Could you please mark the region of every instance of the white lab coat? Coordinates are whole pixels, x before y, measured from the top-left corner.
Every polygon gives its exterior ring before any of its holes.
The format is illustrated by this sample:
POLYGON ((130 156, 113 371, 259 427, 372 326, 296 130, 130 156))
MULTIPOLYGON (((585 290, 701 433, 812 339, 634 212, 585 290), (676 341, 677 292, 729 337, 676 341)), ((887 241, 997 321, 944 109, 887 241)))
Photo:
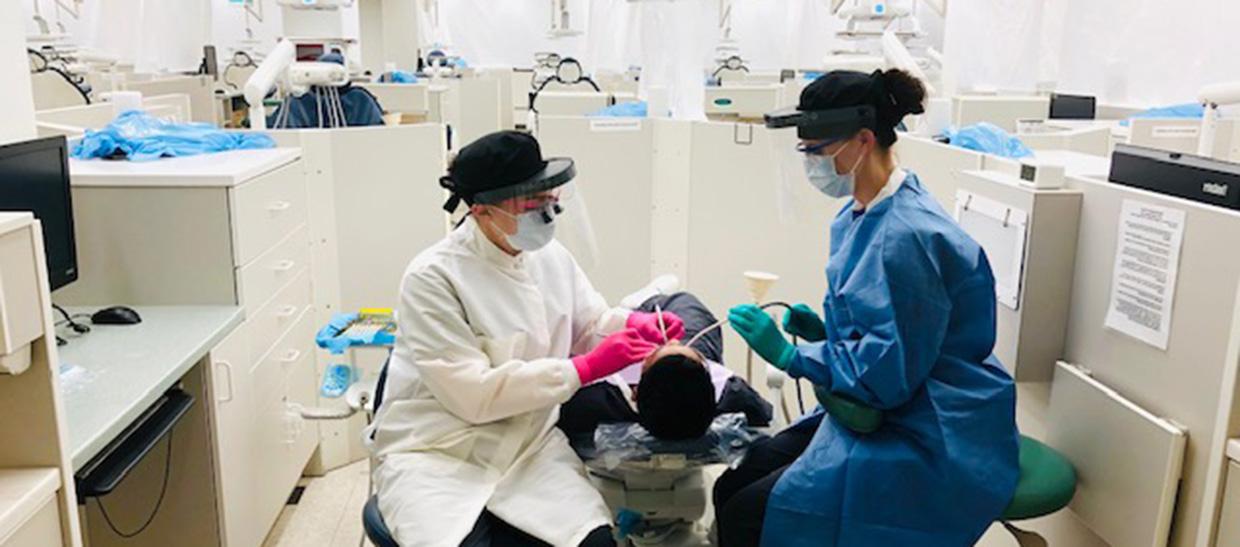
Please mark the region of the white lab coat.
POLYGON ((587 479, 583 466, 556 425, 559 409, 581 385, 569 357, 592 349, 603 337, 624 327, 629 311, 609 308, 565 248, 555 241, 540 250, 511 257, 490 242, 470 219, 465 224, 413 260, 402 279, 398 334, 391 359, 383 405, 376 417, 372 449, 381 460, 374 474, 381 512, 400 545, 457 547, 468 534, 484 507, 506 522, 554 546, 576 546, 594 529, 612 522, 603 500, 587 479))

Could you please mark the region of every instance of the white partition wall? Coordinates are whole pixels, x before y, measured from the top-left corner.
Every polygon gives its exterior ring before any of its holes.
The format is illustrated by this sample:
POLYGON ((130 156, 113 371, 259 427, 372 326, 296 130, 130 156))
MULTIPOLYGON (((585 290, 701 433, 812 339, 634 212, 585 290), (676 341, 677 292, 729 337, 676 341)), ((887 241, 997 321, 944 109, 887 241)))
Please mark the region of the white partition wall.
MULTIPOLYGON (((609 119, 594 119, 579 117, 541 117, 538 136, 544 156, 566 156, 574 159, 578 173, 575 183, 586 200, 599 252, 592 260, 578 249, 573 249, 594 286, 613 304, 627 294, 647 284, 652 277, 652 212, 655 202, 652 193, 654 174, 654 137, 656 121, 641 119, 625 120, 621 124, 609 119)), ((572 248, 572 241, 564 242, 572 248)))
MULTIPOLYGON (((766 129, 759 126, 727 123, 693 123, 692 130, 691 174, 689 193, 687 267, 686 283, 716 314, 723 315, 729 307, 749 301, 742 273, 749 270, 767 271, 782 277, 770 292, 769 299, 806 303, 819 310, 827 287, 825 268, 828 255, 830 222, 844 202, 828 199, 808 185, 792 188, 794 209, 792 215, 781 215, 778 204, 780 186, 766 129)), ((732 370, 743 371, 746 345, 730 329, 726 329, 726 360, 732 370)), ((762 373, 754 380, 761 384, 762 373)))
POLYGON ((961 95, 953 98, 953 124, 958 128, 982 122, 987 122, 995 125, 1010 133, 1016 133, 1019 120, 1025 119, 1044 120, 1049 116, 1049 96, 995 95, 961 95))
POLYGON ((452 148, 457 150, 482 136, 502 129, 500 85, 497 79, 464 78, 432 82, 431 91, 431 119, 435 122, 435 86, 440 85, 446 87, 441 108, 442 122, 452 127, 452 148))
POLYGON ((425 83, 406 84, 388 83, 367 83, 358 85, 374 95, 384 112, 390 112, 428 116, 430 109, 429 86, 425 83))
POLYGON ((130 81, 125 83, 125 90, 141 92, 146 97, 175 94, 184 94, 189 95, 192 109, 191 116, 192 121, 204 122, 215 124, 219 123, 217 110, 218 104, 215 97, 213 80, 206 76, 178 76, 144 81, 130 81))
POLYGON ((898 161, 902 167, 918 175, 919 179, 926 188, 947 211, 952 210, 962 171, 984 169, 985 154, 955 147, 926 138, 901 134, 895 146, 895 151, 898 161))
POLYGON ((1065 361, 1087 365, 1096 379, 1151 412, 1183 426, 1189 433, 1183 480, 1172 527, 1171 546, 1205 545, 1210 537, 1222 478, 1226 437, 1236 429, 1234 403, 1238 312, 1235 306, 1240 267, 1235 234, 1240 233, 1240 213, 1094 180, 1074 177, 1069 184, 1082 192, 1083 200, 1065 361), (1168 350, 1160 350, 1104 326, 1113 278, 1121 205, 1126 198, 1185 212, 1186 218, 1168 350))
POLYGON ((1000 298, 997 308, 997 334, 994 353, 1018 381, 1050 382, 1053 376, 1055 365, 1063 356, 1082 194, 1074 190, 1038 190, 1024 184, 1014 175, 1006 175, 990 171, 966 171, 961 179, 961 191, 999 207, 1008 207, 1007 216, 1001 215, 991 224, 963 221, 963 229, 985 247, 1000 286, 1016 280, 1016 284, 1000 290, 1010 297, 1015 287, 1015 298, 1000 298), (1010 232, 999 228, 998 219, 1007 228, 1005 219, 1014 214, 1023 218, 1021 230, 1010 232), (1013 240, 1004 240, 1004 234, 1019 234, 1021 255, 1012 256, 1013 240), (1015 278, 1005 278, 1009 271, 1015 278))
MULTIPOLYGON (((319 308, 316 327, 322 327, 334 312, 352 312, 364 307, 396 308, 402 274, 413 256, 441 239, 448 231, 447 217, 442 208, 445 196, 437 181, 446 169, 446 131, 440 123, 322 130, 315 129, 268 132, 282 144, 302 147, 307 172, 312 255, 316 270, 315 300, 325 304, 319 308)), ((312 469, 319 472, 365 458, 367 454, 360 441, 365 422, 363 415, 343 422, 331 421, 320 423, 322 439, 318 456, 312 463, 312 469)), ((387 355, 383 350, 358 352, 356 360, 366 378, 374 378, 387 355)), ((320 352, 317 372, 321 375, 328 365, 350 360, 345 357, 329 357, 320 352)), ((319 399, 322 406, 343 405, 341 399, 319 399)))

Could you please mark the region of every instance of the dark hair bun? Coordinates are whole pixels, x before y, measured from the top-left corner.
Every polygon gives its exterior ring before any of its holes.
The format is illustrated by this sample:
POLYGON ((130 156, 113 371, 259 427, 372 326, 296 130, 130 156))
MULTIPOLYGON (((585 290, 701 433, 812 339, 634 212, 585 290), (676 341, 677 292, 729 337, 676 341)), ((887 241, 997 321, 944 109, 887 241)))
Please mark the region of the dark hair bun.
POLYGON ((888 69, 882 73, 883 82, 893 104, 898 118, 911 114, 924 114, 924 104, 926 97, 926 89, 923 83, 916 77, 902 69, 888 69))

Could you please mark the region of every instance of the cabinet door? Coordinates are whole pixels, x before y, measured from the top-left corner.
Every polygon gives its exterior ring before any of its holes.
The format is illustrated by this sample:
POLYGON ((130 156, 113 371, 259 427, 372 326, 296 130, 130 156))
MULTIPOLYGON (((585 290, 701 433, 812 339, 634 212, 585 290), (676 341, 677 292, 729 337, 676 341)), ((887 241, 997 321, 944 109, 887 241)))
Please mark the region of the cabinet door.
POLYGON ((267 531, 255 517, 256 486, 259 478, 253 460, 258 432, 254 426, 254 387, 248 377, 249 365, 248 324, 243 324, 210 353, 212 390, 218 469, 219 504, 226 547, 250 547, 260 545, 267 531))

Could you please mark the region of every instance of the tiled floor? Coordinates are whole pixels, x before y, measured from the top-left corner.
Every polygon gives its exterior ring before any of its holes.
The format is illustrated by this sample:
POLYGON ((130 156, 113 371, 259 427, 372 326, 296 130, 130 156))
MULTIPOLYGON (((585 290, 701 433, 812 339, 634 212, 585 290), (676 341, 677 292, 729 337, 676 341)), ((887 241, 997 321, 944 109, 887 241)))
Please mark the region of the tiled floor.
MULTIPOLYGON (((357 547, 363 536, 360 515, 369 490, 367 461, 363 461, 332 472, 323 477, 303 480, 306 490, 298 505, 286 507, 263 547, 357 547)), ((1063 511, 1049 517, 1021 523, 1019 527, 1039 533, 1046 542, 1031 538, 1021 547, 1106 547, 1105 543, 1092 534, 1071 512, 1063 511)), ((1046 430, 1042 418, 1049 399, 1049 386, 1042 384, 1021 384, 1019 396, 1018 422, 1023 433, 1035 437, 1041 437, 1046 430)), ((1016 547, 1020 544, 1000 525, 994 525, 977 545, 983 547, 1016 547)), ((700 533, 677 538, 670 544, 674 547, 696 547, 704 544, 700 533)), ((708 469, 707 477, 713 482, 720 470, 708 469)), ((699 531, 709 527, 712 512, 708 509, 708 516, 699 531)))
POLYGON ((368 463, 364 460, 330 472, 323 477, 303 479, 302 483, 306 488, 299 504, 286 506, 264 544, 264 547, 359 547, 363 534, 361 512, 369 492, 368 463))

